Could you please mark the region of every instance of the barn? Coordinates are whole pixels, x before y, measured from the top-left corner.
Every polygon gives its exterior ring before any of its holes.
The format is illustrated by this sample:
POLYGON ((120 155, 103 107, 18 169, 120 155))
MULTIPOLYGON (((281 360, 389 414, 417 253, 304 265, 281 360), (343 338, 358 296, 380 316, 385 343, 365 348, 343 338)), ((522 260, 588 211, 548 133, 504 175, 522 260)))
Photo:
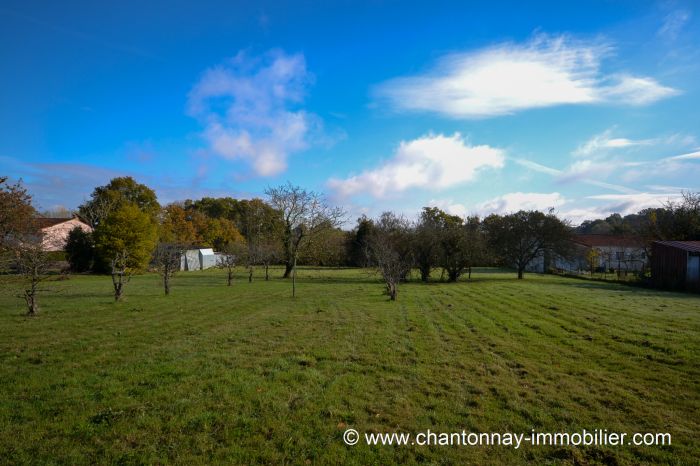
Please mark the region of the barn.
POLYGON ((217 254, 210 248, 200 248, 198 249, 190 249, 185 251, 182 255, 180 269, 185 271, 202 270, 217 266, 217 254))
POLYGON ((652 244, 652 256, 651 261, 652 279, 655 286, 661 288, 700 291, 700 241, 657 241, 652 244))

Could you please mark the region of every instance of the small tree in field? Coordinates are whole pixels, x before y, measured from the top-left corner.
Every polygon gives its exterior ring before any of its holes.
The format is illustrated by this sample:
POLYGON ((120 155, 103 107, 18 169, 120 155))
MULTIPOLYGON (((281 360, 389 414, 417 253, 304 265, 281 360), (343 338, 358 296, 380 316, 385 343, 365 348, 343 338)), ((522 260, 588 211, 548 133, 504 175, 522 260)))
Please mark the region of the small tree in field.
POLYGON ((387 293, 392 301, 396 301, 398 294, 398 284, 405 279, 414 263, 412 250, 411 231, 410 224, 406 219, 391 212, 384 212, 375 223, 374 228, 369 239, 369 247, 372 259, 385 282, 387 293))
POLYGON ((108 259, 113 283, 115 300, 119 301, 123 294, 124 287, 129 281, 132 274, 137 271, 142 270, 147 266, 157 239, 157 232, 156 225, 148 214, 143 212, 134 204, 127 203, 115 210, 102 220, 94 231, 95 247, 100 256, 108 259))
POLYGON ((38 299, 38 293, 40 290, 40 284, 49 277, 48 272, 52 262, 40 239, 34 241, 28 240, 15 242, 12 248, 15 256, 17 271, 23 277, 25 285, 23 294, 27 307, 27 315, 34 316, 39 312, 38 299))
POLYGON ((317 236, 325 231, 339 226, 345 218, 345 213, 341 208, 329 206, 322 195, 288 183, 275 188, 267 188, 266 193, 269 199, 269 204, 281 214, 283 223, 282 241, 284 246, 284 252, 285 270, 283 278, 290 277, 299 256, 300 249, 310 244, 317 236))
POLYGON ((226 271, 227 275, 227 286, 231 286, 233 282, 235 267, 240 264, 244 263, 246 258, 246 248, 245 244, 239 243, 231 243, 226 245, 225 245, 219 258, 218 259, 218 266, 226 271))
POLYGON ((168 243, 160 242, 156 247, 153 256, 153 263, 156 269, 162 277, 165 295, 169 295, 170 291, 170 281, 172 277, 180 268, 181 258, 186 248, 182 245, 177 243, 168 243))
POLYGON ((120 301, 122 297, 125 285, 129 282, 134 270, 128 265, 130 263, 128 251, 124 250, 123 251, 116 253, 111 262, 111 277, 113 285, 114 295, 115 301, 120 301))

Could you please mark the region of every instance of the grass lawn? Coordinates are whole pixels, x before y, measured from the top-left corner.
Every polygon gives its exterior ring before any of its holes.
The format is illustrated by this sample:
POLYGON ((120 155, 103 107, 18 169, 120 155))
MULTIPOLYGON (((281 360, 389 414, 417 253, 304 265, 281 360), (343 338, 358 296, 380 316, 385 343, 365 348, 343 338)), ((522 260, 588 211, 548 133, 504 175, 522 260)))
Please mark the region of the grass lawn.
POLYGON ((530 274, 520 282, 513 273, 475 273, 471 282, 401 285, 398 302, 389 303, 377 278, 364 271, 302 269, 299 275, 297 299, 290 298, 290 282, 280 280, 245 282, 242 270, 238 282, 227 288, 222 271, 191 272, 175 275, 171 297, 163 297, 157 274, 133 277, 122 303, 112 303, 109 277, 79 276, 47 284, 38 318, 27 318, 10 277, 0 277, 0 464, 199 464, 203 463, 336 464, 430 463, 435 464, 696 464, 700 451, 700 296, 653 291, 613 284, 530 274), (349 427, 365 432, 490 432, 571 431, 601 429, 623 432, 671 432, 673 446, 561 447, 369 446, 345 446, 341 435, 349 427))

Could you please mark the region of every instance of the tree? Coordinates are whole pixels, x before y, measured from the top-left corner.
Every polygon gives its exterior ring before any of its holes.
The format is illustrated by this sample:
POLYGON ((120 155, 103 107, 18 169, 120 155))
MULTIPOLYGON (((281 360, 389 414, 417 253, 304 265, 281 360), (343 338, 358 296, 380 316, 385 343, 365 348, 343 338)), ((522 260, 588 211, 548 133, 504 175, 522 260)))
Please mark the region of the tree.
POLYGON ((33 233, 33 219, 37 212, 32 205, 32 197, 22 185, 21 180, 14 184, 7 183, 9 178, 0 176, 0 252, 10 246, 17 239, 33 233))
POLYGON ((249 269, 249 281, 252 281, 252 270, 255 265, 261 265, 264 267, 265 275, 265 280, 269 281, 269 266, 278 262, 282 256, 281 243, 275 239, 267 239, 269 240, 259 241, 253 244, 248 243, 248 250, 246 256, 249 269))
POLYGON ((485 242, 484 237, 478 217, 470 217, 465 220, 454 218, 444 224, 440 237, 440 246, 439 263, 447 273, 449 282, 456 282, 463 273, 468 270, 471 279, 471 268, 484 257, 485 242))
POLYGON ((106 218, 115 210, 126 204, 132 204, 155 220, 160 210, 155 192, 145 185, 137 182, 131 177, 118 177, 113 179, 106 185, 95 188, 90 199, 79 207, 79 213, 93 228, 97 227, 102 220, 106 218))
POLYGON ((153 264, 163 279, 163 283, 165 295, 170 295, 170 281, 172 277, 180 268, 182 254, 187 250, 185 246, 179 243, 173 243, 159 242, 154 251, 153 256, 153 264))
POLYGON ((227 274, 227 286, 231 286, 233 282, 235 267, 240 264, 245 263, 247 248, 244 242, 237 242, 235 243, 229 243, 224 246, 222 253, 218 259, 218 266, 221 268, 226 270, 227 274))
POLYGON ((660 240, 672 240, 683 241, 700 240, 700 192, 682 192, 680 201, 668 201, 663 208, 657 209, 648 209, 644 212, 646 215, 645 233, 650 237, 660 240))
POLYGON ((71 271, 76 272, 84 272, 88 271, 92 268, 94 259, 94 242, 92 233, 85 231, 79 227, 76 227, 69 232, 65 247, 66 256, 70 266, 71 271))
POLYGON ((167 243, 196 244, 201 243, 201 238, 195 227, 191 214, 180 205, 173 203, 166 206, 161 210, 160 217, 160 229, 159 234, 160 240, 167 243))
POLYGON ((572 246, 571 239, 571 230, 567 224, 563 222, 551 211, 547 214, 537 211, 523 211, 503 216, 491 215, 484 220, 484 224, 490 245, 494 254, 501 259, 504 265, 517 267, 518 279, 523 279, 524 271, 528 264, 537 257, 543 256, 547 253, 554 255, 566 256, 572 246))
POLYGON ((413 237, 413 245, 416 264, 420 272, 422 281, 428 282, 432 268, 436 265, 440 258, 444 256, 441 252, 441 244, 448 227, 462 224, 462 219, 456 216, 449 215, 437 207, 424 207, 421 213, 420 218, 415 228, 415 234, 413 237))
POLYGON ((373 220, 364 215, 357 219, 357 224, 353 230, 349 232, 348 251, 348 257, 350 265, 358 267, 369 267, 370 263, 369 242, 374 226, 373 220))
POLYGON ((405 279, 414 263, 411 245, 411 228, 409 223, 404 217, 398 216, 392 212, 385 212, 374 223, 374 228, 369 239, 369 248, 372 260, 382 277, 386 286, 386 291, 392 301, 397 300, 399 283, 405 279))
POLYGON ((17 271, 23 279, 26 286, 23 294, 27 307, 27 315, 34 316, 39 312, 38 299, 39 287, 40 283, 47 279, 50 266, 52 262, 48 253, 43 246, 41 238, 34 240, 25 238, 22 240, 14 240, 12 247, 16 263, 17 271))
POLYGON ((123 292, 123 288, 134 272, 146 269, 157 240, 157 227, 150 215, 140 209, 137 205, 125 202, 122 206, 112 212, 97 225, 94 232, 95 249, 99 257, 107 260, 110 265, 115 294, 115 300, 120 300, 123 292))
POLYGON ((341 208, 329 206, 321 194, 306 190, 288 183, 275 188, 268 188, 265 192, 272 207, 282 214, 283 230, 282 235, 284 250, 285 270, 283 278, 288 278, 295 268, 301 246, 310 246, 318 234, 329 228, 339 227, 346 215, 341 208))

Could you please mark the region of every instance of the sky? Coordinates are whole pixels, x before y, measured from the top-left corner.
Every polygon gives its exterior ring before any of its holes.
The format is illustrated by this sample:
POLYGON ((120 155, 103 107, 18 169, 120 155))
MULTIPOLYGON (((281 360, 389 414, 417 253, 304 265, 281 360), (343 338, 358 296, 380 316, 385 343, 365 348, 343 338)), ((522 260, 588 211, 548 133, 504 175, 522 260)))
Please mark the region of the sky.
POLYGON ((43 2, 4 0, 0 5, 0 174, 23 180, 40 209, 75 208, 115 176, 131 176, 155 190, 161 203, 208 196, 263 197, 266 188, 287 182, 327 194, 328 201, 346 207, 349 225, 361 214, 373 216, 389 209, 414 217, 423 206, 436 206, 460 216, 552 208, 575 224, 617 212, 624 215, 677 198, 683 190, 700 191, 700 1, 485 2, 399 1, 257 2, 43 2))

